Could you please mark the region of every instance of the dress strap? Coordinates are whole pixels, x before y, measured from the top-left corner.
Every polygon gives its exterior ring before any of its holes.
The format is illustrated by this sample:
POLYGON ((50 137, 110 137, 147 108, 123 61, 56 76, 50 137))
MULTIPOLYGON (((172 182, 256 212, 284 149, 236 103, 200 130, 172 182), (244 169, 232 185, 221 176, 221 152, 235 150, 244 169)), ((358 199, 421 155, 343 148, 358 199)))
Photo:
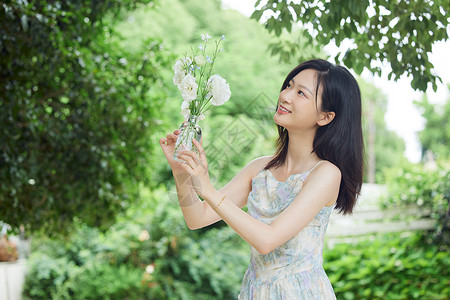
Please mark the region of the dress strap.
POLYGON ((317 163, 308 171, 309 173, 317 166, 322 162, 324 161, 322 160, 321 160, 317 163))

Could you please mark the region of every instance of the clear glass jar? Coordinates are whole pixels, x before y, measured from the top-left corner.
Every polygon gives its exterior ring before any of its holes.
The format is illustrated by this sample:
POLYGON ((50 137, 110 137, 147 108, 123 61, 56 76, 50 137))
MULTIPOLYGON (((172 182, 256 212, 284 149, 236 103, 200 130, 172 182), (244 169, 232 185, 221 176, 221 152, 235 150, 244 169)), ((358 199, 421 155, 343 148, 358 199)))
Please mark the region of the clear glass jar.
POLYGON ((186 162, 177 158, 181 151, 195 151, 198 155, 198 151, 196 147, 193 142, 193 138, 200 142, 202 134, 201 127, 197 124, 198 120, 198 116, 190 115, 187 122, 184 122, 180 127, 181 132, 178 136, 175 148, 173 157, 175 161, 186 162))

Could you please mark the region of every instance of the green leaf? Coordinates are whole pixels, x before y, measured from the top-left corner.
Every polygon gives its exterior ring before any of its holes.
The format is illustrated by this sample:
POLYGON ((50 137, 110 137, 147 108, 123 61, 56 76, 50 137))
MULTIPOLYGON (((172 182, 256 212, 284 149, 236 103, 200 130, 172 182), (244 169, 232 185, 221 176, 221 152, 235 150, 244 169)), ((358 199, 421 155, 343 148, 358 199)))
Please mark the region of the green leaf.
POLYGON ((260 20, 264 11, 262 10, 255 10, 252 14, 250 18, 253 19, 257 20, 258 21, 260 20))

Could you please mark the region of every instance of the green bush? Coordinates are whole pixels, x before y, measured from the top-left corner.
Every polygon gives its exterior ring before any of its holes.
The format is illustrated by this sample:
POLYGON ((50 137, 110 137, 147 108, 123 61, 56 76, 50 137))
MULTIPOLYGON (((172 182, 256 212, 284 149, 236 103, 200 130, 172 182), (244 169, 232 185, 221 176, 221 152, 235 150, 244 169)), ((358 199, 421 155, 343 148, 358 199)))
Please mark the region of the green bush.
POLYGON ((249 250, 247 244, 228 227, 211 228, 195 231, 188 230, 177 203, 169 198, 165 189, 153 192, 151 197, 159 202, 155 206, 142 202, 141 210, 136 207, 134 212, 103 233, 99 230, 85 225, 78 225, 76 230, 65 242, 41 238, 35 241, 36 248, 30 259, 30 270, 26 280, 25 297, 31 299, 225 299, 236 298, 239 292, 243 275, 248 264, 249 250))
POLYGON ((30 271, 26 278, 25 293, 26 298, 35 299, 109 299, 126 298, 126 296, 137 296, 140 289, 143 272, 142 268, 138 268, 129 261, 131 256, 130 241, 126 232, 133 232, 131 227, 111 230, 109 234, 101 234, 98 230, 85 226, 81 226, 67 241, 54 241, 43 238, 37 241, 40 244, 38 250, 34 252, 30 259, 30 271), (120 241, 113 237, 120 231, 123 237, 120 241), (111 238, 116 245, 106 242, 111 238))
MULTIPOLYGON (((228 227, 220 225, 195 231, 188 230, 177 204, 163 188, 149 194, 150 201, 139 203, 118 223, 105 232, 86 226, 78 225, 76 231, 64 241, 50 240, 46 238, 35 239, 36 248, 30 259, 30 270, 26 280, 25 299, 236 299, 249 258, 249 246, 228 227)), ((324 266, 339 299, 444 299, 450 292, 448 244, 429 244, 430 234, 419 233, 374 235, 354 244, 338 244, 331 249, 324 250, 324 266)))
POLYGON ((324 267, 330 279, 338 299, 381 299, 385 300, 392 299, 447 299, 450 292, 450 261, 448 257, 448 245, 429 245, 427 233, 417 232, 415 233, 393 233, 368 237, 363 241, 352 244, 339 244, 324 252, 324 267))
POLYGON ((151 157, 159 145, 150 137, 161 120, 160 112, 167 94, 164 76, 172 64, 169 53, 164 48, 161 40, 146 39, 139 50, 131 53, 119 43, 120 36, 114 31, 114 22, 121 19, 121 12, 135 7, 139 4, 154 4, 148 0, 109 0, 105 1, 72 0, 68 1, 3 1, 0 10, 0 116, 0 166, 0 214, 2 221, 9 224, 16 230, 23 224, 28 232, 41 230, 47 234, 65 234, 70 229, 73 219, 77 218, 90 225, 107 228, 114 223, 115 217, 137 197, 135 187, 139 181, 151 185, 148 167, 155 163, 151 157))
POLYGON ((30 274, 27 277, 25 295, 30 297, 30 299, 57 299, 64 298, 68 299, 69 295, 67 293, 68 288, 67 284, 70 273, 76 266, 75 264, 64 257, 49 256, 43 253, 38 253, 33 255, 32 259, 29 266, 31 270, 30 274))
MULTIPOLYGON (((450 170, 449 166, 444 164, 434 169, 426 168, 421 165, 409 165, 400 169, 387 170, 386 173, 388 192, 389 197, 382 199, 381 205, 383 209, 388 209, 393 206, 405 208, 408 206, 414 206, 418 208, 422 216, 431 218, 435 220, 435 239, 442 240, 446 227, 448 230, 450 217, 449 211, 450 191, 450 170)), ((418 216, 412 216, 414 219, 418 216)))

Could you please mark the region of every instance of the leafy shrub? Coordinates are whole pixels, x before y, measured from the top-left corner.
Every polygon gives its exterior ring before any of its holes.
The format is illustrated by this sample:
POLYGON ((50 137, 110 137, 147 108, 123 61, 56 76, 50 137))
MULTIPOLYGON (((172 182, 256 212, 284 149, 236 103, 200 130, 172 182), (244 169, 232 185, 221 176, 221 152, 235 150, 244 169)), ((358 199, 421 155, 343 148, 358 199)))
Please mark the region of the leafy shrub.
POLYGON ((432 218, 436 221, 435 230, 436 237, 441 238, 444 229, 448 228, 449 224, 450 178, 450 168, 445 165, 435 169, 427 169, 420 165, 410 165, 401 169, 389 170, 386 173, 387 180, 386 181, 390 197, 382 200, 382 207, 386 209, 393 206, 402 207, 404 208, 411 205, 418 207, 423 216, 432 218))
MULTIPOLYGON (((121 256, 116 256, 122 247, 126 247, 128 242, 125 238, 120 241, 124 244, 117 244, 117 250, 109 247, 107 243, 102 242, 102 234, 97 230, 82 225, 75 234, 67 241, 54 241, 43 238, 37 242, 41 244, 38 250, 33 253, 30 259, 30 271, 27 276, 25 288, 25 296, 31 299, 110 299, 125 298, 140 290, 143 270, 125 261, 117 259, 121 256)), ((121 257, 126 257, 130 253, 127 253, 121 257)), ((105 234, 104 238, 109 237, 105 234)))
POLYGON ((30 273, 27 277, 25 291, 25 296, 29 296, 32 299, 54 299, 69 298, 68 289, 68 278, 70 278, 70 272, 73 272, 76 267, 76 265, 64 257, 53 257, 42 253, 33 254, 29 268, 31 269, 30 273))
POLYGON ((139 299, 141 295, 142 286, 141 282, 143 273, 141 269, 128 264, 119 265, 121 264, 110 265, 102 261, 91 260, 88 264, 84 265, 71 281, 71 290, 74 291, 77 299, 139 299))
POLYGON ((161 40, 147 39, 139 51, 130 53, 126 47, 119 46, 119 35, 113 30, 114 21, 121 18, 119 12, 136 7, 140 3, 154 3, 149 0, 113 0, 104 1, 72 0, 64 1, 5 1, 0 8, 0 76, 2 80, 0 87, 0 136, 0 166, 0 218, 17 230, 22 223, 29 232, 41 230, 47 234, 67 233, 75 217, 92 226, 102 226, 106 229, 113 223, 116 215, 136 197, 136 182, 149 182, 148 165, 154 163, 152 156, 158 145, 149 137, 161 121, 160 113, 166 93, 163 73, 171 67, 170 57, 161 40))
POLYGON ((324 267, 328 274, 338 299, 387 299, 447 299, 450 292, 450 261, 448 257, 448 245, 429 245, 427 233, 417 232, 404 234, 394 233, 379 235, 369 236, 363 241, 352 244, 338 244, 324 252, 324 267))
POLYGON ((32 299, 224 299, 236 298, 239 291, 243 275, 248 264, 248 245, 228 227, 214 228, 192 231, 187 228, 177 203, 169 200, 165 190, 152 192, 152 197, 159 202, 153 207, 147 203, 142 203, 142 207, 148 206, 127 217, 103 233, 97 229, 82 225, 65 241, 58 241, 41 238, 34 242, 39 245, 30 258, 30 270, 26 280, 25 297, 32 299))
MULTIPOLYGON (((30 260, 30 270, 26 280, 25 295, 27 299, 236 299, 245 269, 248 264, 249 246, 229 228, 221 226, 194 231, 188 231, 177 203, 169 198, 166 190, 161 189, 149 193, 150 201, 138 203, 132 212, 104 233, 91 227, 79 225, 77 230, 65 241, 58 241, 42 238, 34 241, 38 246, 30 260)), ((338 244, 332 249, 324 251, 324 265, 339 299, 444 299, 450 291, 448 245, 428 244, 430 237, 427 233, 418 232, 413 234, 390 234, 369 236, 363 241, 352 244, 338 244)))

